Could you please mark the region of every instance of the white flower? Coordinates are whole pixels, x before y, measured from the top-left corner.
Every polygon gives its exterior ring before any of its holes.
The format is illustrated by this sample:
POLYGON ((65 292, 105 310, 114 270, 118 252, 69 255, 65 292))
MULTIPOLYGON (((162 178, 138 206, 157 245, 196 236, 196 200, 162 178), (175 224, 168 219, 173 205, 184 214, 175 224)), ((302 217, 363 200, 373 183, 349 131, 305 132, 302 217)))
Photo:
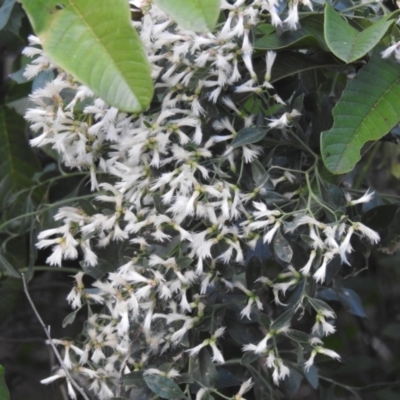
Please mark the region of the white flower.
POLYGON ((334 255, 334 253, 330 252, 328 252, 324 254, 323 261, 321 265, 318 269, 314 274, 313 277, 316 281, 317 282, 321 282, 322 284, 325 280, 326 274, 326 269, 327 265, 334 255))
POLYGON ((52 382, 53 382, 58 379, 63 378, 66 376, 64 370, 60 369, 56 372, 56 374, 48 378, 46 378, 40 381, 40 383, 44 384, 48 384, 52 382))
POLYGON ((268 51, 266 57, 266 71, 264 80, 268 83, 271 79, 271 75, 272 67, 275 61, 277 54, 276 52, 272 51, 268 51))
POLYGON ((347 259, 346 253, 350 253, 353 249, 350 243, 351 238, 354 232, 354 227, 350 227, 348 230, 345 238, 341 244, 339 248, 339 251, 342 261, 343 262, 349 265, 351 265, 350 264, 347 259))
POLYGON ((251 389, 254 384, 251 377, 249 379, 241 384, 239 391, 235 396, 234 399, 237 400, 244 400, 242 396, 248 391, 251 389))
POLYGON ((275 234, 280 227, 281 226, 281 222, 279 221, 277 221, 272 229, 267 232, 264 236, 263 240, 264 242, 271 243, 272 240, 275 234))
POLYGON ((316 256, 316 251, 314 250, 312 250, 310 254, 309 260, 308 261, 305 266, 301 269, 300 270, 304 276, 308 276, 310 272, 313 262, 316 256))
POLYGON ((366 193, 363 196, 356 200, 352 200, 351 194, 347 192, 346 191, 345 196, 347 203, 348 206, 353 206, 357 204, 370 202, 369 201, 371 200, 375 193, 369 189, 368 189, 366 193))
POLYGON ((316 322, 312 328, 312 333, 315 333, 327 336, 334 333, 337 329, 331 324, 325 320, 325 316, 332 318, 334 317, 334 314, 330 312, 326 313, 318 312, 316 318, 316 322))
POLYGON ((318 353, 323 354, 335 359, 340 360, 340 355, 333 351, 328 349, 326 349, 320 346, 317 346, 312 350, 310 358, 305 362, 304 368, 307 372, 314 363, 314 361, 315 357, 318 353))
POLYGON ((388 48, 381 52, 382 58, 389 58, 393 52, 397 52, 398 49, 400 45, 400 42, 398 42, 394 44, 388 47, 388 48))
POLYGON ((292 0, 289 5, 289 12, 288 16, 284 21, 284 23, 287 23, 290 28, 290 29, 294 30, 298 27, 297 26, 299 20, 298 13, 298 1, 296 0, 292 0))
POLYGON ((380 240, 380 235, 376 232, 369 228, 363 224, 358 222, 359 223, 357 223, 353 225, 354 229, 360 232, 361 232, 361 234, 369 239, 371 243, 375 244, 379 242, 380 240))

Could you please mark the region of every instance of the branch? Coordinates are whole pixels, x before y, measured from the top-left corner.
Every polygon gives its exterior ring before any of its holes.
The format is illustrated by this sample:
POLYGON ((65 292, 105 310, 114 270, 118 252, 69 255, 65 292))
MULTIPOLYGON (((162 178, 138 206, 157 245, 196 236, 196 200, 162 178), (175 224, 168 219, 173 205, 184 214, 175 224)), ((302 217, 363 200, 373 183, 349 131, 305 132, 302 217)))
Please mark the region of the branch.
POLYGON ((25 276, 22 272, 21 276, 23 281, 24 291, 27 298, 38 320, 43 328, 51 346, 61 366, 65 373, 67 378, 75 389, 80 393, 85 400, 90 400, 84 391, 76 382, 72 377, 69 371, 65 365, 59 352, 54 344, 50 335, 50 328, 45 325, 32 300, 29 293, 25 277, 25 276))

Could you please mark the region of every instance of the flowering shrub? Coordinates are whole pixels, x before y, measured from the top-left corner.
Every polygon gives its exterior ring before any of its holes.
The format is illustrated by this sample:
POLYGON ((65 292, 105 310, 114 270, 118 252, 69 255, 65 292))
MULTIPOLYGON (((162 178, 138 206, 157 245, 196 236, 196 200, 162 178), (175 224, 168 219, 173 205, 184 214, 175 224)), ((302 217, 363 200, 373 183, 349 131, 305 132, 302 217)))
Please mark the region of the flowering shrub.
MULTIPOLYGON (((196 33, 178 26, 151 1, 130 1, 135 26, 145 47, 156 87, 151 107, 140 113, 128 114, 110 106, 49 60, 35 36, 23 53, 33 59, 24 72, 28 79, 43 71, 54 71, 54 78, 29 96, 34 105, 24 114, 35 134, 30 145, 55 149, 65 167, 90 172, 91 190, 97 194, 93 202, 60 208, 54 218, 59 225, 38 234, 37 249, 52 248, 46 263, 62 268, 64 260, 81 260, 82 272, 75 274, 75 284, 67 298, 73 310, 66 323, 71 323, 81 308, 89 314, 79 341, 52 339, 63 355, 63 365, 42 383, 66 378, 65 368, 98 399, 129 398, 244 399, 276 398, 284 386, 287 396, 295 395, 303 378, 317 388, 319 371, 314 362, 341 359, 339 354, 324 344, 325 337, 336 333, 335 312, 329 303, 337 300, 350 310, 361 306, 355 292, 343 286, 342 277, 355 272, 353 261, 380 241, 380 236, 361 215, 361 207, 373 199, 373 191, 353 189, 351 178, 342 182, 329 162, 332 152, 327 144, 318 144, 322 130, 327 138, 332 124, 332 109, 347 84, 359 84, 353 75, 364 62, 386 63, 372 47, 355 60, 343 60, 321 28, 330 24, 328 12, 340 19, 337 11, 328 9, 322 21, 323 3, 306 1, 281 2, 262 0, 222 1, 220 20, 212 33, 196 33), (85 275, 95 279, 88 285, 85 275)), ((359 4, 349 9, 349 19, 367 11, 381 17, 379 6, 359 4)), ((398 50, 395 44, 383 53, 386 58, 398 50)), ((387 25, 379 41, 395 21, 385 16, 387 25)), ((77 396, 68 378, 69 397, 77 396)))

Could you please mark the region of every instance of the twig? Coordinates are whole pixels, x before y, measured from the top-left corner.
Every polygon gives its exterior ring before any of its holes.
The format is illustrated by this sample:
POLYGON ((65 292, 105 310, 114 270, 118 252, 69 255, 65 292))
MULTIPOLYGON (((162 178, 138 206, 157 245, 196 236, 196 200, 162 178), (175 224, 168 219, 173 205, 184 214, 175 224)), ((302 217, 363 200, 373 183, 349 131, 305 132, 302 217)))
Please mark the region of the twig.
POLYGON ((117 386, 116 391, 116 397, 120 397, 121 395, 123 383, 124 371, 128 361, 131 354, 131 349, 132 345, 131 345, 127 355, 125 357, 121 365, 119 373, 117 386))
POLYGON ((130 358, 134 342, 137 340, 140 335, 142 331, 142 328, 139 328, 134 337, 129 347, 128 353, 121 364, 118 380, 116 392, 116 397, 117 397, 121 396, 123 381, 124 371, 129 359, 130 358))
POLYGON ((29 293, 25 277, 25 276, 22 272, 21 276, 23 281, 24 291, 27 298, 38 320, 42 326, 48 339, 51 346, 60 364, 65 373, 67 378, 75 389, 80 393, 85 400, 90 400, 84 391, 76 382, 72 377, 69 371, 65 365, 63 361, 59 352, 54 344, 50 335, 50 328, 45 325, 32 300, 29 293))

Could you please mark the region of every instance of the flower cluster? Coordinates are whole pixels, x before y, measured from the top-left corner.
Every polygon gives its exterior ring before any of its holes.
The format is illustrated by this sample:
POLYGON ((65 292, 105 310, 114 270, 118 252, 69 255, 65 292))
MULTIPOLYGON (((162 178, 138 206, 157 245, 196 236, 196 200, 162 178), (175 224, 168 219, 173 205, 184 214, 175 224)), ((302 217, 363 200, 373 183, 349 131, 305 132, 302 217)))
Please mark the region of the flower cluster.
MULTIPOLYGON (((289 307, 280 300, 296 287, 312 282, 324 283, 329 263, 336 257, 348 265, 352 238, 356 236, 377 243, 379 234, 344 214, 338 215, 319 199, 309 178, 317 163, 310 153, 311 169, 292 168, 271 162, 261 163, 264 147, 240 140, 243 132, 259 128, 258 115, 243 107, 243 98, 259 98, 279 111, 264 116, 261 124, 270 135, 284 136, 293 131, 302 111, 287 106, 274 89, 272 78, 276 52, 263 53, 265 64, 255 66, 253 54, 254 31, 260 22, 269 21, 286 29, 296 29, 299 4, 312 8, 309 1, 290 1, 285 18, 278 14, 278 4, 275 0, 222 1, 221 10, 226 18, 214 33, 198 34, 182 29, 157 7, 146 1, 130 1, 134 13, 140 8, 144 18, 132 23, 139 31, 150 61, 157 94, 153 107, 139 115, 129 115, 109 106, 63 71, 57 70, 55 79, 30 95, 35 107, 28 110, 26 117, 37 136, 30 141, 33 146, 49 145, 58 152, 65 166, 90 171, 92 191, 99 191, 92 214, 76 206, 61 208, 54 219, 62 222, 60 227, 43 231, 39 236, 38 248, 52 247, 47 263, 62 267, 63 260, 81 258, 86 272, 99 266, 98 249, 119 243, 122 257, 115 255, 114 271, 93 283, 92 288, 84 287, 83 272, 75 276, 76 284, 67 299, 76 311, 87 305, 91 313, 84 330, 86 339, 81 345, 64 340, 55 343, 64 348, 64 366, 90 381, 89 388, 101 400, 113 397, 121 375, 134 371, 175 379, 185 372, 199 353, 210 352, 211 362, 225 364, 223 344, 227 331, 221 310, 232 313, 236 310, 242 320, 260 322, 261 315, 271 309, 264 293, 272 293, 276 306, 289 307), (274 278, 263 273, 252 281, 244 281, 243 268, 257 248, 287 241, 284 236, 301 237, 309 260, 299 268, 282 256, 284 272, 274 278), (100 182, 99 173, 107 176, 107 181, 100 182), (270 195, 279 192, 279 202, 270 195), (240 299, 232 307, 231 299, 240 299)), ((318 352, 337 359, 337 354, 323 347, 322 337, 335 332, 333 309, 304 290, 291 307, 293 317, 297 311, 310 306, 316 322, 305 336, 304 351, 310 354, 303 367, 309 370, 318 352)), ((245 344, 242 350, 265 358, 265 364, 276 384, 290 374, 290 369, 279 353, 277 337, 291 337, 291 318, 281 323, 279 317, 267 326, 260 323, 264 338, 258 342, 245 344)), ((39 47, 38 38, 31 38, 31 45, 24 54, 36 57, 25 73, 30 78, 43 69, 54 68, 39 47)), ((244 382, 234 399, 242 399, 253 383, 249 380, 244 382)), ((346 197, 349 208, 370 199, 371 193, 357 200, 346 197)), ((47 383, 65 376, 62 370, 42 382, 47 383)), ((205 385, 197 391, 199 400, 210 388, 205 385)), ((73 388, 69 386, 70 397, 74 397, 73 388)))

